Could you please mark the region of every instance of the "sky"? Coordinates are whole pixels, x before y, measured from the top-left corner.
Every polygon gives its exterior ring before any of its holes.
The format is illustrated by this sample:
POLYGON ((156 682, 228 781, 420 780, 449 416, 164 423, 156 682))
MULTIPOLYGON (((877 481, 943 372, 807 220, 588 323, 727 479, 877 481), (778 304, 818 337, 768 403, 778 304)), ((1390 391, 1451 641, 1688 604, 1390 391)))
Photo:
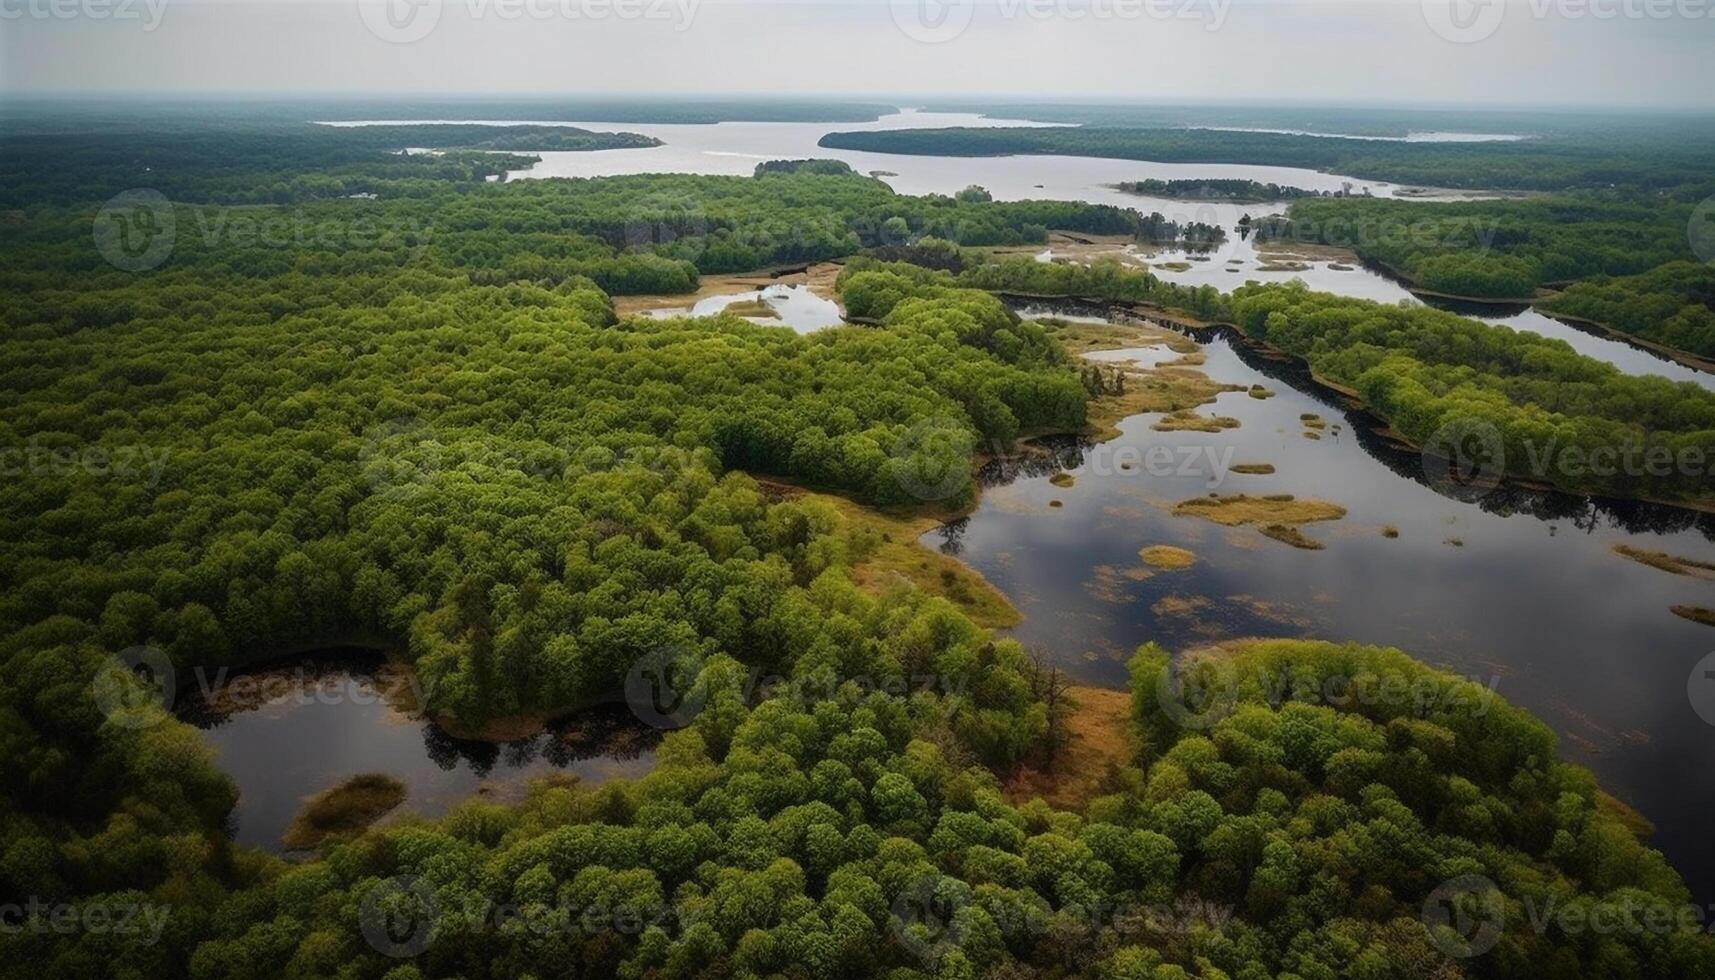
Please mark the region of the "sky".
POLYGON ((1715 0, 911 0, 0 0, 0 94, 61 92, 169 93, 776 94, 795 96, 910 93, 959 98, 1095 99, 1433 103, 1471 107, 1533 104, 1715 108, 1715 0))

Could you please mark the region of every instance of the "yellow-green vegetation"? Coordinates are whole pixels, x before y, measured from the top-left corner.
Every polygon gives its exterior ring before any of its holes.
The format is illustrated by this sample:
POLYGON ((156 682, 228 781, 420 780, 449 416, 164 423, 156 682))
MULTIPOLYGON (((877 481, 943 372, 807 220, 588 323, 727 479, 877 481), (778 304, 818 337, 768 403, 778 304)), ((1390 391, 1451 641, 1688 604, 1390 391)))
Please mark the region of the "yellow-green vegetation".
POLYGON ((1340 519, 1346 515, 1346 509, 1336 504, 1313 499, 1301 500, 1290 494, 1259 496, 1241 494, 1232 496, 1214 495, 1186 500, 1173 507, 1174 515, 1200 517, 1226 526, 1255 525, 1265 536, 1308 550, 1320 550, 1324 546, 1297 531, 1295 526, 1307 523, 1340 519))
POLYGON ((1322 437, 1318 432, 1306 430, 1302 433, 1303 437, 1310 440, 1320 441, 1322 437))
POLYGON ((1229 472, 1244 475, 1270 475, 1276 472, 1275 465, 1267 463, 1240 463, 1230 467, 1229 472))
POLYGON ((1289 494, 1258 496, 1240 494, 1228 496, 1211 495, 1182 501, 1173 508, 1174 515, 1199 517, 1228 526, 1251 524, 1282 524, 1289 525, 1341 519, 1347 513, 1346 508, 1334 503, 1313 499, 1299 499, 1289 494))
POLYGON ((1320 416, 1312 413, 1308 413, 1300 415, 1300 420, 1306 428, 1310 429, 1319 430, 1325 429, 1327 425, 1327 421, 1320 416))
POLYGON ((406 787, 398 780, 386 774, 370 773, 358 775, 313 797, 306 803, 282 837, 282 843, 290 850, 306 850, 316 848, 328 839, 355 836, 402 803, 407 795, 406 787))
POLYGON ((851 566, 851 578, 858 587, 874 595, 907 584, 926 593, 947 599, 976 624, 989 628, 1006 628, 1017 624, 1022 616, 1006 597, 975 570, 953 558, 920 545, 919 537, 957 514, 950 512, 923 510, 894 512, 868 507, 836 495, 806 492, 786 484, 774 483, 769 486, 780 493, 827 504, 838 512, 851 566))
POLYGON ((1396 527, 1391 525, 1387 525, 1383 527, 1381 534, 1385 538, 1394 539, 1400 537, 1400 530, 1396 527))
MULTIPOLYGON (((1093 324, 1050 321, 1051 334, 1075 357, 1098 351, 1164 346, 1181 356, 1148 369, 1134 364, 1116 364, 1124 374, 1125 390, 1119 393, 1105 393, 1091 399, 1088 408, 1089 430, 1101 440, 1118 436, 1117 422, 1139 414, 1162 413, 1190 414, 1190 410, 1213 401, 1221 392, 1243 390, 1242 386, 1219 384, 1194 368, 1205 360, 1199 345, 1184 335, 1158 327, 1141 324, 1093 324)), ((1219 431, 1189 425, 1199 431, 1219 431)))
POLYGON ((1131 695, 1125 691, 1075 686, 1063 692, 1070 710, 1066 712, 1061 744, 1057 746, 1050 759, 1041 764, 1024 766, 1006 783, 1006 797, 1020 803, 1039 798, 1060 809, 1081 809, 1089 800, 1114 790, 1124 782, 1120 774, 1136 753, 1130 725, 1131 695))
POLYGON ((1048 506, 1051 508, 1063 508, 1063 502, 1057 499, 1053 499, 1048 502, 1048 506))
POLYGON ((1179 570, 1191 567, 1197 561, 1195 553, 1183 548, 1166 545, 1154 545, 1141 549, 1139 555, 1145 563, 1156 568, 1166 570, 1179 570))
POLYGON ((1715 626, 1715 609, 1685 605, 1673 605, 1670 610, 1675 614, 1690 621, 1709 626, 1715 626))
POLYGON ((722 312, 733 315, 749 318, 761 318, 778 319, 779 315, 772 305, 760 298, 737 301, 726 306, 722 312))
POLYGON ((1063 488, 1073 486, 1076 482, 1073 474, 1066 472, 1060 472, 1050 477, 1049 481, 1052 485, 1063 488))
POLYGON ((1262 400, 1274 397, 1275 392, 1259 384, 1253 384, 1248 391, 1249 396, 1255 399, 1262 400))
POLYGON ((1612 549, 1615 553, 1631 560, 1672 574, 1702 577, 1715 577, 1715 563, 1706 562, 1682 557, 1663 552, 1643 549, 1624 544, 1617 544, 1612 549))
POLYGON ((1151 605, 1151 612, 1158 616, 1173 617, 1191 617, 1213 606, 1212 601, 1202 596, 1185 596, 1171 594, 1161 598, 1151 605))
POLYGON ((1305 550, 1320 550, 1324 548, 1324 544, 1306 536, 1295 526, 1284 524, 1276 523, 1263 526, 1259 529, 1262 534, 1268 537, 1305 550))
POLYGON ((1166 432, 1181 431, 1193 431, 1211 433, 1240 427, 1239 420, 1224 416, 1205 416, 1189 411, 1169 413, 1152 424, 1151 428, 1156 431, 1166 432))

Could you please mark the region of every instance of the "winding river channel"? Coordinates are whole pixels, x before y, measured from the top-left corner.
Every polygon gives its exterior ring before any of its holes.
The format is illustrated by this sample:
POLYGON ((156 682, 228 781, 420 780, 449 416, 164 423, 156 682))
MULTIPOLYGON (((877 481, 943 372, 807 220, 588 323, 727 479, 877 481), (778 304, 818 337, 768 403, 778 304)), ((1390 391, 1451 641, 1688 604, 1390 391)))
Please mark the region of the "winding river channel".
MULTIPOLYGON (((1715 515, 1502 487, 1476 500, 1440 493, 1418 457, 1376 434, 1377 421, 1313 383, 1302 369, 1266 356, 1227 332, 1199 335, 1205 373, 1217 381, 1275 392, 1269 399, 1231 391, 1203 410, 1241 423, 1218 433, 1154 431, 1155 416, 1134 416, 1105 444, 1060 440, 1045 463, 986 471, 982 503, 970 517, 925 535, 924 544, 961 557, 1005 592, 1025 615, 1011 634, 1054 655, 1081 682, 1119 685, 1129 651, 1150 640, 1177 651, 1244 636, 1301 636, 1392 645, 1483 683, 1544 719, 1561 734, 1563 755, 1594 769, 1605 787, 1657 824, 1656 841, 1701 897, 1715 897, 1715 847, 1702 816, 1715 809, 1715 729, 1693 710, 1698 662, 1715 648, 1715 631, 1671 614, 1675 604, 1715 606, 1715 581, 1671 574, 1615 554, 1619 544, 1715 563, 1715 515), (1194 497, 1244 492, 1322 499, 1346 507, 1345 517, 1304 527, 1320 550, 1293 547, 1255 531, 1172 514, 1173 503, 1194 497), (1190 550, 1197 561, 1184 570, 1145 569, 1138 550, 1161 543, 1190 550), (1171 473, 1134 464, 1152 449, 1201 464, 1171 473), (1232 473, 1242 463, 1271 464, 1271 475, 1232 473), (1305 415, 1321 416, 1327 426, 1306 438, 1305 415), (1076 479, 1069 488, 1048 481, 1063 469, 1076 479)), ((937 158, 821 150, 816 141, 830 129, 1020 124, 965 115, 907 112, 868 124, 569 125, 656 135, 665 145, 649 149, 541 153, 542 163, 509 175, 512 180, 648 172, 747 174, 763 159, 838 158, 906 193, 948 193, 979 183, 999 199, 1052 198, 1108 203, 1226 226, 1229 241, 1207 259, 1168 255, 1147 260, 1163 278, 1230 289, 1247 281, 1303 279, 1315 289, 1389 302, 1411 298, 1399 283, 1375 271, 1318 260, 1291 271, 1260 271, 1267 260, 1236 232, 1240 215, 1278 213, 1285 205, 1190 204, 1122 194, 1109 185, 1148 178, 1241 178, 1320 190, 1393 195, 1393 185, 1285 167, 1169 164, 1071 157, 937 158), (1178 259, 1187 267, 1171 272, 1158 264, 1178 259)), ((382 701, 361 709, 315 705, 240 710, 208 724, 209 737, 240 786, 239 839, 272 847, 300 799, 357 771, 403 772, 417 812, 436 813, 489 780, 510 781, 561 768, 594 780, 648 766, 647 748, 615 759, 560 731, 500 747, 458 743, 382 701)), ((1660 374, 1715 389, 1715 378, 1636 347, 1517 307, 1460 309, 1487 321, 1556 337, 1627 372, 1660 374)), ((771 299, 799 330, 820 327, 829 313, 807 296, 781 293, 771 299)), ((1163 348, 1099 354, 1107 360, 1159 361, 1163 348)), ((1026 308, 1027 316, 1102 317, 1096 310, 1026 308)), ((700 301, 693 312, 710 312, 737 297, 700 301)))

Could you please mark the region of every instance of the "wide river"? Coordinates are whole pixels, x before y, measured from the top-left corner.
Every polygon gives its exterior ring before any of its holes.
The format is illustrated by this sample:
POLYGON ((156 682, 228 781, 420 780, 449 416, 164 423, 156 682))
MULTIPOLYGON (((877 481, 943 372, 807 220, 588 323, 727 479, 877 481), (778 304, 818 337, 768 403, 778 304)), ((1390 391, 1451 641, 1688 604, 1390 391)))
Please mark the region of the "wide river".
MULTIPOLYGON (((1376 422, 1317 388, 1300 370, 1266 359, 1225 335, 1202 338, 1208 375, 1221 382, 1269 387, 1276 397, 1260 400, 1235 391, 1203 411, 1237 418, 1242 425, 1216 434, 1153 431, 1151 415, 1126 420, 1120 438, 1097 446, 1063 443, 1055 466, 989 473, 981 505, 971 517, 925 536, 924 543, 959 555, 1008 594, 1025 615, 1013 636, 1049 651, 1083 682, 1118 684, 1127 652, 1148 640, 1179 650, 1245 635, 1307 636, 1393 645, 1487 684, 1558 730, 1565 757, 1593 767, 1605 786, 1657 824, 1656 841, 1703 899, 1715 898, 1715 846, 1703 818, 1715 809, 1715 729, 1693 710, 1693 696, 1715 706, 1715 683, 1692 669, 1715 648, 1715 631, 1671 614, 1672 604, 1715 606, 1715 582, 1662 572, 1614 554, 1619 544, 1715 563, 1715 517, 1674 509, 1504 488, 1474 502, 1436 492, 1416 454, 1400 452, 1372 433, 1376 422), (1211 493, 1289 494, 1332 501, 1349 509, 1344 519, 1306 527, 1326 548, 1309 550, 1169 512, 1174 502, 1211 493), (1155 447, 1204 459, 1273 464, 1273 475, 1212 477, 1212 463, 1189 475, 1153 475, 1116 465, 1155 447), (1138 550, 1154 544, 1178 545, 1198 556, 1189 570, 1141 574, 1138 550), (1301 414, 1326 417, 1320 440, 1305 439, 1301 414), (1068 489, 1047 482, 1062 465, 1077 478, 1068 489)), ((1020 124, 965 115, 907 112, 867 124, 564 125, 645 133, 666 142, 652 149, 541 153, 543 162, 508 179, 670 172, 742 175, 765 159, 832 157, 882 177, 903 194, 948 193, 979 183, 1000 199, 1052 198, 1110 203, 1229 227, 1227 245, 1181 272, 1155 270, 1165 278, 1229 289, 1248 280, 1304 280, 1316 289, 1390 302, 1411 298, 1396 281, 1363 268, 1337 269, 1324 260, 1294 272, 1260 272, 1261 256, 1235 232, 1240 215, 1279 212, 1284 205, 1193 205, 1121 194, 1111 184, 1148 178, 1228 177, 1317 189, 1393 195, 1394 186, 1287 167, 1168 164, 1056 156, 951 159, 821 150, 816 141, 830 129, 1020 124)), ((210 732, 243 794, 237 817, 242 837, 263 844, 289 821, 288 804, 354 771, 405 767, 426 786, 415 809, 435 813, 482 780, 477 768, 432 731, 411 724, 407 741, 426 746, 438 769, 399 762, 402 745, 368 751, 360 727, 401 724, 384 710, 345 722, 302 708, 275 713, 293 726, 243 713, 210 732), (283 779, 256 746, 331 729, 340 739, 314 738, 340 765, 283 779)), ((1479 319, 1557 337, 1628 372, 1658 374, 1715 388, 1715 378, 1624 343, 1573 328, 1529 310, 1478 308, 1479 319)), ((575 763, 587 779, 630 770, 635 763, 603 768, 532 741, 496 768, 524 775, 575 763)), ((1147 361, 1163 351, 1132 352, 1147 361)))

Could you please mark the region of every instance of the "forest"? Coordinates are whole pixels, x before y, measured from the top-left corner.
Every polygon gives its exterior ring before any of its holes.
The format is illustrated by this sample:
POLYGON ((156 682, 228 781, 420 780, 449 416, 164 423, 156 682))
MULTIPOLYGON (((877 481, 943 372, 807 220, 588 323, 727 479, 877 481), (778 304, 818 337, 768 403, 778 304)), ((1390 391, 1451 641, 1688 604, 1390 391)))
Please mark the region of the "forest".
POLYGON ((1587 320, 1636 337, 1647 342, 1709 358, 1715 358, 1715 267, 1708 263, 1681 261, 1662 265, 1636 276, 1596 277, 1576 282, 1538 304, 1545 312, 1587 320))
POLYGON ((1681 125, 1659 122, 1649 134, 1651 153, 1638 154, 1636 133, 1560 135, 1517 141, 1452 143, 1387 141, 1237 130, 1132 127, 1107 124, 1070 127, 910 129, 830 132, 819 141, 822 147, 882 153, 951 156, 1057 154, 1176 163, 1228 163, 1302 167, 1372 180, 1433 187, 1552 191, 1620 186, 1661 191, 1688 185, 1710 187, 1707 159, 1715 149, 1715 132, 1707 124, 1681 125))
POLYGON ((1394 306, 1311 291, 1298 284, 1242 286, 1231 298, 1234 320, 1245 333, 1304 359, 1319 377, 1353 390, 1394 429, 1419 446, 1434 446, 1437 435, 1481 425, 1496 434, 1477 463, 1502 465, 1509 473, 1568 490, 1706 503, 1712 493, 1708 461, 1715 460, 1715 394, 1691 382, 1673 382, 1656 375, 1627 375, 1610 364, 1577 354, 1566 342, 1481 323, 1428 307, 1406 304, 1394 306), (1611 474, 1553 464, 1568 451, 1586 460, 1592 452, 1631 453, 1670 461, 1662 473, 1617 466, 1611 474))
POLYGON ((1074 811, 1005 795, 1004 775, 1053 755, 1068 708, 1053 669, 924 591, 857 585, 862 549, 838 511, 794 486, 915 513, 922 472, 951 474, 940 508, 970 502, 976 456, 1031 432, 1082 432, 1091 396, 1053 335, 1007 310, 994 290, 1120 298, 1226 317, 1356 389, 1411 438, 1455 413, 1478 412, 1513 439, 1644 440, 1715 450, 1715 395, 1623 374, 1548 342, 1425 309, 1380 306, 1280 286, 1192 290, 1122 266, 992 258, 977 247, 1042 242, 1048 229, 1136 235, 1148 219, 1121 208, 960 195, 911 197, 833 166, 764 163, 753 177, 648 176, 490 184, 507 156, 396 157, 377 142, 260 126, 252 132, 18 136, 0 166, 10 233, 0 246, 0 443, 8 450, 0 545, 0 894, 165 908, 160 936, 0 929, 0 962, 31 977, 631 977, 1101 978, 1151 980, 1373 977, 1685 977, 1715 975, 1715 939, 1693 927, 1601 933, 1527 922, 1544 901, 1615 916, 1677 910, 1690 899, 1682 881, 1586 770, 1559 761, 1551 730, 1483 689, 1384 648, 1275 640, 1182 668, 1152 645, 1133 658, 1130 730, 1138 750, 1074 811), (113 683, 148 704, 114 654, 146 644, 181 668, 243 664, 354 636, 382 637, 421 682, 428 711, 458 729, 615 701, 628 668, 664 652, 694 680, 700 712, 665 740, 649 775, 592 787, 539 782, 519 806, 473 798, 442 819, 395 822, 292 863, 232 843, 226 829, 236 792, 194 730, 157 708, 116 718, 93 693, 113 683), (841 257, 867 249, 838 283, 848 311, 874 322, 805 335, 728 316, 656 320, 615 315, 612 294, 692 291, 700 274, 841 257), (96 206, 140 167, 169 162, 177 241, 159 267, 129 273, 104 262, 90 233, 96 206), (1507 926, 1479 956, 1423 919, 1443 881, 1487 878, 1507 926), (748 669, 823 680, 833 695, 807 700, 741 685, 748 669), (428 930, 405 950, 370 928, 376 915, 416 909, 428 930), (942 688, 901 694, 841 680, 929 674, 942 688), (1218 700, 1187 705, 1162 694, 1185 669, 1218 700), (1373 697, 1281 696, 1334 677, 1373 697), (886 260, 931 255, 939 268, 886 260))
POLYGON ((1523 199, 1441 203, 1365 198, 1302 200, 1293 203, 1286 217, 1254 221, 1253 232, 1258 238, 1312 243, 1352 249, 1363 259, 1385 266, 1419 288, 1455 296, 1529 300, 1540 286, 1597 276, 1623 276, 1647 271, 1665 263, 1693 258, 1686 232, 1694 202, 1641 196, 1556 195, 1523 199))
POLYGON ((1114 186, 1122 192, 1156 198, 1202 200, 1248 203, 1258 203, 1321 196, 1319 192, 1279 184, 1237 179, 1189 179, 1161 180, 1152 178, 1139 181, 1125 181, 1114 186))

